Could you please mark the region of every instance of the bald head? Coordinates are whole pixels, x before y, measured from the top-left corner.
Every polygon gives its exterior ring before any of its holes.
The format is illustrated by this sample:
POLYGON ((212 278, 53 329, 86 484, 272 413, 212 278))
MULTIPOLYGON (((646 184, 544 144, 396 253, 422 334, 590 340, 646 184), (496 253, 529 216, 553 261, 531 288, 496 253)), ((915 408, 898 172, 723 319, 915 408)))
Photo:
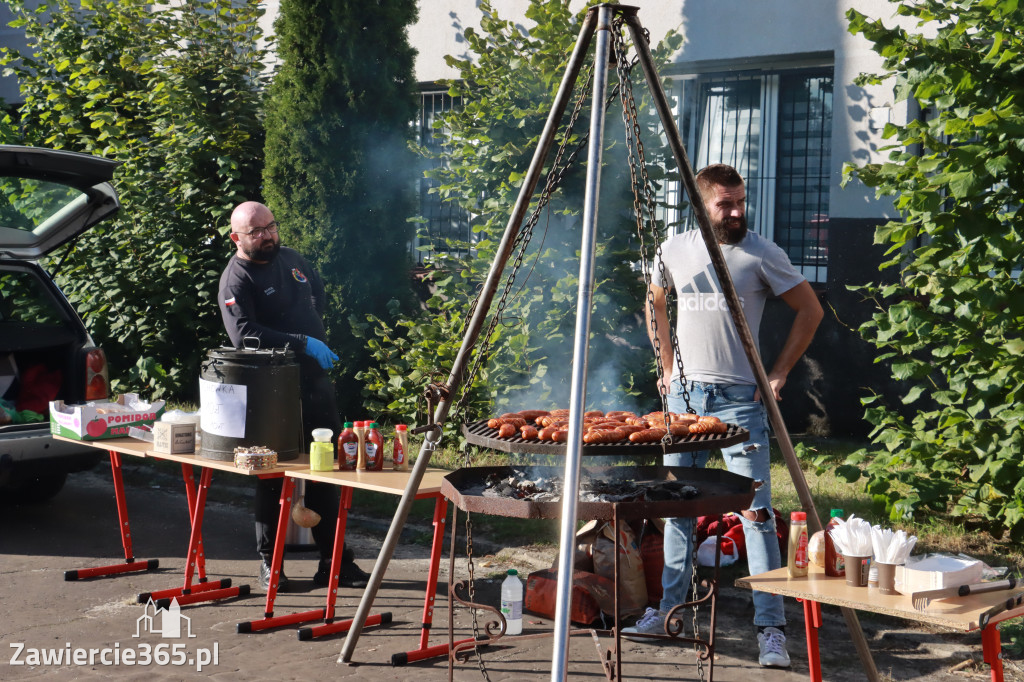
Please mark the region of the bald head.
POLYGON ((230 237, 237 247, 236 254, 240 258, 261 263, 270 262, 278 252, 280 245, 277 224, 271 211, 263 204, 253 201, 248 201, 240 204, 233 210, 230 221, 231 227, 230 237))
POLYGON ((258 202, 252 201, 247 201, 236 206, 232 213, 230 221, 232 231, 235 232, 241 231, 246 232, 252 229, 252 225, 263 226, 274 220, 273 215, 269 209, 264 205, 258 202))

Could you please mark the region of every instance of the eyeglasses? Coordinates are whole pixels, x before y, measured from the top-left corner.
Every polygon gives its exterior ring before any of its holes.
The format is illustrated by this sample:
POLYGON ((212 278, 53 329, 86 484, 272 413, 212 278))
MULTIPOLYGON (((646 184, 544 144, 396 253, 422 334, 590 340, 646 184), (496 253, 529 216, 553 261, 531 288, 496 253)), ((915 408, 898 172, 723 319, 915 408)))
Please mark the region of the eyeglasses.
POLYGON ((269 234, 274 234, 278 232, 279 225, 276 220, 263 227, 257 228, 247 232, 237 231, 235 233, 251 237, 255 239, 260 239, 269 234))

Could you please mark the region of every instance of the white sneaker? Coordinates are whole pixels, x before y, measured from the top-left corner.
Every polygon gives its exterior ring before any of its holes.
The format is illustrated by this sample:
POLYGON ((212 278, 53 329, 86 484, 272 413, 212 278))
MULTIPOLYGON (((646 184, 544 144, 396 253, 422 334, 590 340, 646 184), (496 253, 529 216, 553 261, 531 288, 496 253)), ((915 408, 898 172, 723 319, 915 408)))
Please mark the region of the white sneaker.
POLYGON ((645 637, 641 635, 666 635, 664 622, 666 617, 660 610, 648 607, 645 612, 638 620, 634 626, 623 628, 620 634, 625 638, 637 642, 658 643, 657 639, 650 637, 645 637))
POLYGON ((759 647, 759 662, 762 667, 789 668, 791 664, 785 643, 786 638, 783 632, 774 627, 766 627, 763 632, 759 632, 757 636, 759 647))

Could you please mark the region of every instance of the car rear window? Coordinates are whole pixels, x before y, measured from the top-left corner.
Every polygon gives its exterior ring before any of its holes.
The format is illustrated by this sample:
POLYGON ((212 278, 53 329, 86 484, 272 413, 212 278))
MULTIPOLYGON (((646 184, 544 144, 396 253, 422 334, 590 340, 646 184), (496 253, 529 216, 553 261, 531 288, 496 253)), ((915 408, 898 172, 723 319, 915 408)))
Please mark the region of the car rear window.
POLYGON ((15 323, 27 323, 43 325, 62 325, 66 320, 65 314, 46 284, 37 274, 26 269, 8 269, 0 269, 0 325, 15 323))
POLYGON ((56 216, 84 193, 73 187, 34 179, 11 177, 5 177, 0 180, 0 226, 28 232, 32 232, 56 216))

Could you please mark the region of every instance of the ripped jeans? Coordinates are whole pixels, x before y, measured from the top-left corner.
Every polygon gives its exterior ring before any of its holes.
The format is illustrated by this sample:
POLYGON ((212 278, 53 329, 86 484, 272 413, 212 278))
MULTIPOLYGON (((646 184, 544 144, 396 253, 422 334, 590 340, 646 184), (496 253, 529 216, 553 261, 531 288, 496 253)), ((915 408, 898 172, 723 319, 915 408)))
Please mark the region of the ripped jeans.
MULTIPOLYGON (((689 382, 690 405, 699 415, 715 415, 725 422, 737 424, 750 432, 750 440, 723 449, 722 454, 728 471, 764 482, 756 492, 750 510, 767 509, 768 520, 763 522, 751 521, 740 515, 744 534, 749 575, 754 575, 782 567, 771 498, 769 443, 769 431, 766 410, 760 401, 754 402, 755 385, 689 382)), ((685 601, 691 581, 691 568, 693 557, 692 534, 695 518, 670 518, 666 520, 664 543, 665 564, 662 580, 664 594, 659 608, 664 612, 685 601)), ((753 591, 754 626, 784 626, 786 621, 782 596, 758 591, 753 591)), ((667 466, 704 467, 708 461, 709 451, 667 454, 662 462, 667 466)), ((668 401, 669 411, 686 412, 680 381, 674 379, 668 401)))

